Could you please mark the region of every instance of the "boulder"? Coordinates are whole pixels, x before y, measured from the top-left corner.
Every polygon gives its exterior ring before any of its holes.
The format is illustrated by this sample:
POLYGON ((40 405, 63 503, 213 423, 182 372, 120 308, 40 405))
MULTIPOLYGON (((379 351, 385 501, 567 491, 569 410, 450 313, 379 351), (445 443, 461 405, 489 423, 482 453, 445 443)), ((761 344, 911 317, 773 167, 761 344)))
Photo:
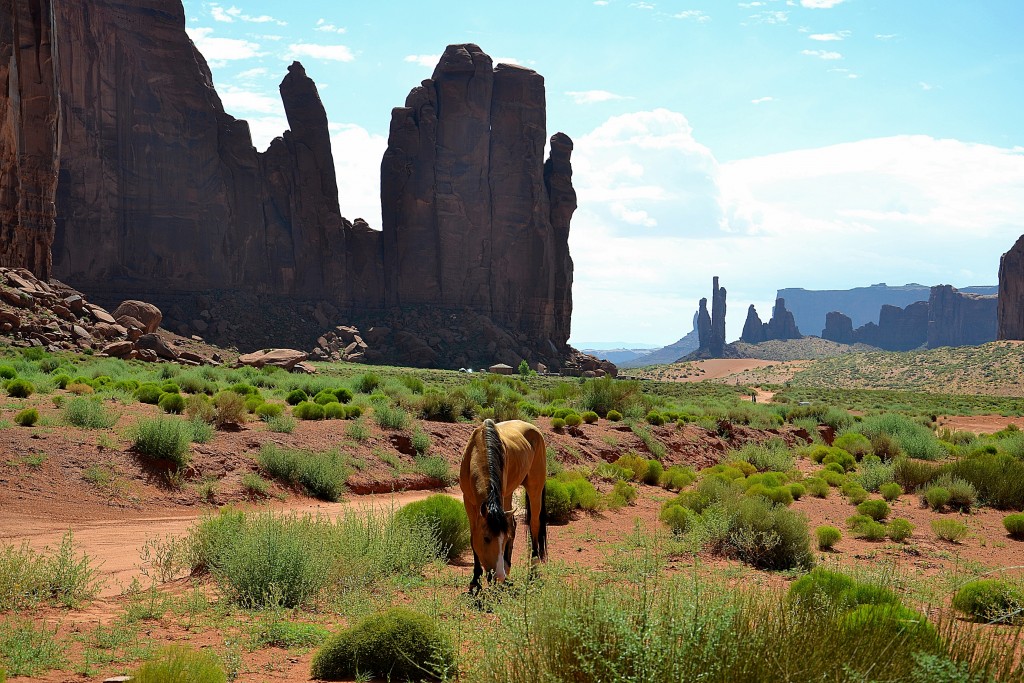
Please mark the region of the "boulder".
POLYGON ((141 323, 141 327, 145 333, 153 333, 158 329, 163 318, 161 311, 157 306, 146 302, 135 300, 125 300, 114 311, 112 315, 117 321, 123 316, 127 316, 141 323))
POLYGON ((93 318, 98 322, 105 323, 113 325, 116 324, 116 320, 103 308, 92 304, 86 304, 86 309, 93 318))
POLYGON ((283 368, 290 371, 298 364, 308 358, 308 353, 292 349, 272 349, 241 355, 238 359, 238 364, 260 368, 268 365, 283 368))
POLYGON ((116 341, 106 345, 101 349, 101 353, 112 357, 123 358, 129 356, 134 349, 134 344, 130 341, 125 340, 123 341, 116 341))
POLYGON ((140 351, 151 351, 159 357, 168 360, 178 360, 178 352, 171 347, 163 338, 154 333, 148 333, 140 336, 134 343, 135 348, 140 351))

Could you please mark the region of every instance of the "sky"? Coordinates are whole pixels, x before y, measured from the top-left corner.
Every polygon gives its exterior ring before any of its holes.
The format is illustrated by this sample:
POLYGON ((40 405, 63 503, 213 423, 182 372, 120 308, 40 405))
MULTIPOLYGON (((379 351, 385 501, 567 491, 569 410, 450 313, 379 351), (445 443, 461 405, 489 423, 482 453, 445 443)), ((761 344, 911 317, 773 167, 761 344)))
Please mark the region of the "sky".
POLYGON ((277 88, 292 60, 299 60, 317 84, 331 124, 342 214, 380 227, 379 166, 387 141, 390 113, 422 79, 428 78, 447 44, 474 42, 496 60, 533 68, 546 78, 549 135, 561 130, 574 140, 573 169, 580 204, 571 225, 570 248, 575 264, 572 344, 625 339, 655 345, 671 343, 689 331, 699 297, 709 297, 714 274, 728 290, 728 338, 738 337, 750 303, 767 321, 777 288, 837 289, 874 284, 996 284, 999 258, 1024 231, 1024 41, 1018 40, 1024 7, 1018 0, 755 0, 744 2, 673 0, 520 0, 516 2, 306 2, 185 0, 187 31, 208 61, 226 111, 250 122, 258 149, 287 128, 277 88))

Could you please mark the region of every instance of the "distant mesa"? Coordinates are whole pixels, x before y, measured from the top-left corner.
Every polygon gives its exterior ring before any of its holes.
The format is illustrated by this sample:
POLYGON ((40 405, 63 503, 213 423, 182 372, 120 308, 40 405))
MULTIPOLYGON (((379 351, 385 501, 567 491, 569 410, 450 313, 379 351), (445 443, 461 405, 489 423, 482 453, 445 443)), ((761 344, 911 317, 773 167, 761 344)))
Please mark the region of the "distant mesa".
POLYGON ((1024 340, 1024 235, 1022 235, 1012 247, 1000 259, 998 292, 999 291, 997 334, 999 340, 1024 340))

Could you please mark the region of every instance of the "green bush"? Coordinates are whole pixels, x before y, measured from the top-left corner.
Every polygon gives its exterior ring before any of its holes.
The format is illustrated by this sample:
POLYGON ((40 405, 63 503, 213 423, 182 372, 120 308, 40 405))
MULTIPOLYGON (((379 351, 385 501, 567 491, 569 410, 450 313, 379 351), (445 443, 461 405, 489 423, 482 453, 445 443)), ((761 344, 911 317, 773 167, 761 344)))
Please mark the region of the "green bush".
POLYGON ((13 379, 17 377, 17 372, 12 366, 8 365, 0 365, 0 380, 9 380, 13 379))
POLYGON ((642 479, 643 483, 654 486, 659 485, 664 474, 664 470, 660 461, 653 459, 647 461, 647 465, 646 472, 643 474, 642 479))
POLYGON ((905 519, 897 518, 889 522, 886 527, 886 532, 889 539, 895 542, 902 542, 911 537, 915 526, 905 519))
POLYGON ((814 559, 810 549, 810 540, 805 517, 783 506, 776 506, 759 497, 741 499, 734 508, 728 536, 729 552, 741 560, 761 569, 778 570, 813 567, 814 559))
POLYGON ((951 498, 951 494, 949 490, 940 486, 933 485, 926 489, 922 496, 923 501, 933 510, 938 511, 945 507, 951 498))
POLYGON ((347 414, 347 407, 339 402, 336 401, 324 404, 322 403, 325 419, 345 419, 347 414))
POLYGON ((345 481, 352 472, 347 461, 338 451, 330 451, 322 453, 296 449, 283 449, 272 443, 264 443, 257 458, 257 463, 262 471, 268 475, 289 483, 302 486, 308 494, 325 501, 334 502, 340 499, 344 491, 345 481))
POLYGON ((859 633, 867 631, 882 637, 888 637, 891 642, 900 642, 911 648, 933 649, 937 647, 940 641, 936 630, 923 614, 899 604, 864 604, 856 607, 844 616, 843 623, 848 633, 859 633))
POLYGON ((36 408, 26 408, 16 414, 14 420, 19 425, 25 427, 30 427, 36 424, 39 419, 39 414, 36 408))
POLYGON ((574 507, 569 489, 566 484, 556 479, 549 478, 546 483, 544 491, 544 497, 549 519, 552 523, 561 524, 568 522, 571 518, 574 507))
POLYGON ((308 394, 304 391, 300 389, 296 389, 289 392, 286 396, 286 401, 289 405, 296 406, 299 404, 308 400, 308 394))
POLYGON ((134 450, 141 455, 151 458, 170 461, 180 468, 188 464, 190 452, 189 446, 191 434, 188 423, 181 419, 161 417, 154 419, 144 419, 139 421, 133 429, 132 438, 134 450))
POLYGON ((851 454, 859 459, 872 452, 872 446, 870 440, 863 435, 855 432, 846 432, 835 439, 833 445, 851 454))
POLYGON ((599 418, 598 414, 593 411, 585 411, 581 416, 584 422, 588 424, 593 424, 597 422, 599 418))
POLYGON ((267 427, 268 431, 278 433, 285 433, 289 434, 293 432, 297 423, 295 419, 288 415, 282 415, 278 416, 272 416, 267 419, 267 427))
POLYGON ((666 420, 664 416, 657 411, 651 410, 646 416, 646 421, 650 424, 656 426, 660 426, 665 424, 666 420))
POLYGON ((1024 592, 1007 581, 998 579, 981 579, 966 583, 958 589, 953 598, 953 607, 977 620, 991 623, 1008 622, 1018 622, 1022 620, 1021 612, 1024 607, 1024 592))
POLYGON ((233 391, 221 391, 212 398, 215 409, 214 423, 220 430, 245 423, 248 412, 245 406, 245 399, 239 394, 233 391))
POLYGON ((697 476, 692 468, 675 465, 670 467, 665 471, 660 480, 660 485, 667 490, 671 490, 678 491, 688 486, 696 480, 697 476))
POLYGON ((824 525, 816 528, 815 532, 818 548, 822 551, 828 551, 833 549, 835 545, 842 537, 841 531, 837 528, 833 526, 824 525))
POLYGON ((648 460, 632 452, 621 456, 616 460, 614 464, 628 471, 630 480, 642 480, 646 475, 649 468, 648 460))
MULTIPOLYGON (((926 460, 937 460, 945 456, 945 452, 938 440, 929 428, 897 413, 884 413, 880 415, 866 417, 854 427, 854 431, 864 434, 875 446, 875 439, 883 435, 890 437, 908 457, 926 460)), ((886 460, 893 453, 881 453, 876 447, 875 454, 886 460)))
POLYGON ((801 483, 790 483, 787 488, 793 500, 798 500, 806 494, 806 490, 805 486, 801 483))
POLYGON ((566 426, 574 427, 580 425, 583 421, 582 417, 578 413, 573 412, 568 414, 564 419, 566 426))
POLYGON ((1008 534, 1013 538, 1019 540, 1024 540, 1024 513, 1008 514, 1003 520, 1003 524, 1008 534))
POLYGON ((818 477, 810 477, 803 480, 802 483, 809 494, 818 498, 827 498, 829 493, 830 488, 828 484, 825 480, 818 477))
POLYGON ((970 482, 955 476, 947 475, 940 476, 933 484, 945 488, 949 493, 949 499, 946 504, 952 509, 967 513, 977 504, 978 494, 976 489, 970 482))
POLYGON ((931 521, 931 527, 935 535, 940 539, 955 543, 958 543, 966 537, 968 533, 968 528, 963 523, 953 519, 935 519, 931 521))
POLYGON ((318 404, 322 405, 326 405, 330 403, 340 403, 336 395, 332 392, 326 389, 319 392, 314 396, 313 401, 318 404))
POLYGON ((900 485, 894 482, 889 482, 891 483, 884 484, 879 487, 879 491, 885 501, 891 502, 898 499, 904 492, 900 485))
POLYGON ((15 398, 27 398, 35 392, 35 388, 33 384, 23 379, 13 379, 8 382, 6 389, 9 396, 15 398))
POLYGON ((606 418, 608 421, 615 422, 621 421, 623 416, 619 411, 615 410, 611 410, 606 414, 606 418))
POLYGON ((294 417, 300 420, 321 420, 325 418, 325 411, 324 407, 316 403, 304 401, 296 405, 293 409, 292 413, 294 417))
POLYGON ((869 500, 862 503, 857 506, 858 513, 870 517, 876 521, 881 521, 888 517, 891 511, 889 505, 883 500, 869 500))
POLYGON ((91 397, 77 396, 65 402, 62 407, 62 421, 66 424, 87 429, 106 429, 112 427, 118 421, 118 416, 107 411, 100 400, 91 397))
POLYGON ((259 394, 244 397, 244 406, 247 412, 254 414, 258 407, 264 404, 264 400, 259 394))
POLYGON ((165 413, 178 414, 184 413, 185 405, 185 399, 180 393, 170 393, 164 392, 158 400, 158 405, 165 413))
POLYGON ((359 418, 362 414, 362 408, 357 405, 346 405, 345 408, 345 419, 350 420, 359 418))
POLYGON ((280 416, 283 412, 283 408, 280 404, 262 403, 254 411, 259 419, 265 422, 271 418, 280 416))
POLYGON ((905 491, 913 492, 934 480, 941 471, 940 467, 931 463, 901 457, 894 460, 893 474, 895 482, 901 485, 905 491))
POLYGON ((597 512, 601 507, 601 502, 600 495, 591 482, 581 476, 565 483, 570 495, 570 501, 573 508, 581 509, 588 512, 597 512))
POLYGON ((407 429, 409 422, 408 414, 402 408, 383 405, 374 407, 373 416, 374 421, 383 429, 402 430, 407 429))
POLYGON ((868 499, 868 493, 858 482, 852 481, 847 481, 841 486, 841 491, 850 503, 854 505, 858 505, 864 502, 868 499))
POLYGON ((424 500, 411 503, 398 510, 394 519, 413 525, 417 525, 435 535, 446 558, 450 561, 460 556, 470 545, 470 534, 469 523, 463 503, 449 496, 442 494, 434 494, 424 500))
POLYGON ((265 497, 269 495, 270 491, 270 483, 257 474, 252 472, 244 474, 241 478, 241 483, 242 487, 250 496, 261 497, 265 497))
POLYGON ((555 417, 551 421, 551 426, 554 431, 559 432, 563 430, 566 425, 565 419, 555 417))
POLYGON ((899 598, 891 591, 879 585, 857 581, 842 573, 821 568, 816 568, 793 583, 788 591, 788 599, 812 610, 849 610, 864 604, 878 605, 887 604, 896 605, 900 604, 899 598))
POLYGON ((663 522, 675 533, 683 533, 690 530, 693 525, 692 518, 697 515, 690 510, 680 505, 674 501, 668 501, 669 504, 663 506, 658 518, 663 522))
MULTIPOLYGON (((339 402, 345 404, 352 400, 353 396, 352 391, 344 387, 340 387, 333 390, 335 396, 339 402)), ((422 388, 414 393, 424 393, 422 388)), ((407 379, 416 379, 414 378, 407 378, 403 377, 403 382, 407 379)))
POLYGON ((983 502, 999 509, 1024 509, 1024 459, 1019 459, 1007 453, 995 453, 981 452, 958 460, 946 466, 945 473, 962 479, 972 484, 983 502))
POLYGON ((168 647, 143 664, 133 675, 131 679, 134 683, 226 683, 228 677, 213 653, 177 645, 168 647))
POLYGON ((613 485, 613 490, 609 495, 609 499, 608 503, 610 508, 615 509, 630 505, 634 503, 638 495, 636 488, 624 480, 618 480, 613 485))
POLYGON ((851 517, 846 521, 855 537, 871 541, 879 541, 887 538, 887 531, 885 526, 867 515, 859 514, 851 517))
POLYGON ((312 659, 311 678, 322 680, 349 680, 367 677, 395 680, 420 680, 424 678, 446 679, 455 666, 455 651, 447 638, 430 617, 402 607, 392 607, 386 611, 366 617, 327 641, 312 659))

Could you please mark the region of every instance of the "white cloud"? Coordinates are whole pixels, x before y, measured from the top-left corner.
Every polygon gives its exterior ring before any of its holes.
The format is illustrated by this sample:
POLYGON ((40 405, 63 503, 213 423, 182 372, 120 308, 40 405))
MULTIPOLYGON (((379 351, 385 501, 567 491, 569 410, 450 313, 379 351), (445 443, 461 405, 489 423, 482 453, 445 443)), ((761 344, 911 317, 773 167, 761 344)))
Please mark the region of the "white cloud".
POLYGON ((255 112, 263 114, 280 114, 284 109, 279 97, 272 97, 260 92, 231 85, 227 85, 217 89, 226 110, 233 114, 241 113, 244 119, 244 114, 255 112))
POLYGON ((570 238, 575 268, 573 338, 608 339, 615 329, 635 329, 640 341, 670 342, 688 332, 699 298, 709 296, 711 277, 718 274, 729 293, 728 338, 739 336, 748 304, 754 303, 766 319, 777 287, 840 288, 883 282, 994 284, 1000 255, 1019 235, 1024 219, 1024 149, 1007 149, 921 136, 902 136, 861 141, 719 164, 710 151, 698 142, 684 116, 663 110, 614 117, 576 141, 573 163, 579 203, 570 238))
POLYGON ((232 6, 226 9, 216 3, 212 3, 209 8, 212 17, 217 21, 231 23, 237 20, 252 23, 274 23, 280 26, 286 26, 287 22, 275 18, 269 15, 260 15, 256 16, 247 14, 241 9, 235 6, 232 6))
POLYGON ((891 40, 899 37, 898 34, 877 34, 874 36, 877 40, 886 41, 891 40))
POLYGON ((774 101, 775 98, 771 96, 766 96, 750 100, 752 104, 759 104, 774 101))
POLYGON ((824 60, 838 60, 842 59, 842 54, 834 51, 816 50, 805 50, 800 51, 804 55, 818 57, 824 60))
POLYGON ((407 55, 403 61, 409 63, 414 63, 432 69, 440 62, 441 54, 425 54, 423 55, 407 55))
POLYGON ((807 37, 812 40, 826 42, 831 41, 841 41, 850 36, 851 32, 847 30, 843 30, 838 32, 819 34, 812 34, 807 37))
POLYGON ((333 24, 328 22, 321 17, 316 23, 315 31, 343 34, 347 32, 347 29, 343 27, 339 27, 333 24))
POLYGON ((568 91, 565 94, 571 97, 575 104, 581 104, 586 105, 617 100, 632 99, 604 90, 590 90, 586 91, 568 91))
POLYGON ((371 133, 357 124, 332 125, 331 139, 338 184, 341 214, 350 220, 363 217, 373 228, 380 230, 382 226, 380 200, 380 163, 387 146, 387 137, 371 133))
POLYGON ((267 69, 262 67, 257 67, 243 71, 237 74, 236 79, 245 81, 262 79, 268 75, 267 69))
POLYGON ((760 7, 765 5, 765 2, 757 1, 753 1, 755 2, 740 3, 737 5, 741 8, 748 9, 760 7))
POLYGON ((214 28, 205 27, 187 27, 186 32, 206 59, 212 62, 225 62, 235 60, 244 60, 262 56, 259 44, 247 40, 213 37, 214 28))
POLYGON ((314 59, 331 61, 350 62, 354 61, 355 57, 351 50, 345 45, 326 45, 310 43, 296 43, 288 46, 288 49, 284 56, 284 60, 297 60, 306 57, 314 59))
POLYGON ((781 10, 766 10, 750 16, 751 19, 758 23, 772 24, 773 25, 787 23, 789 18, 789 12, 781 10))
POLYGON ((523 63, 520 59, 513 57, 495 57, 492 62, 496 65, 502 63, 512 65, 520 65, 523 63))
POLYGON ((672 15, 673 18, 687 20, 695 21, 699 23, 705 23, 711 21, 711 17, 701 10, 690 9, 672 15))
POLYGON ((826 9, 834 7, 842 3, 845 0, 800 0, 800 4, 805 8, 820 9, 826 9))
POLYGON ((655 6, 654 4, 648 2, 642 1, 631 3, 629 7, 633 8, 647 10, 653 10, 655 6))
POLYGON ((938 89, 938 86, 923 81, 919 82, 919 86, 922 90, 927 91, 938 89))

